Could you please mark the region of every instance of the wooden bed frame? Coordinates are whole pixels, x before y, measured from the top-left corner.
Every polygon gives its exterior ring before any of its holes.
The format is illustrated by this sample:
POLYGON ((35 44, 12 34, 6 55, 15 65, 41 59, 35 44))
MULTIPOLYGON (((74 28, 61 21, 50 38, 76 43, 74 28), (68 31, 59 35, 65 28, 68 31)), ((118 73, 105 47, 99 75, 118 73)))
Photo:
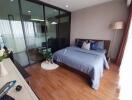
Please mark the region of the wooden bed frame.
POLYGON ((76 40, 75 38, 75 44, 77 47, 77 43, 79 47, 81 47, 84 41, 90 42, 91 41, 104 41, 104 48, 107 50, 106 57, 108 57, 108 54, 110 46, 111 41, 109 40, 103 40, 91 39, 81 39, 77 38, 76 40))

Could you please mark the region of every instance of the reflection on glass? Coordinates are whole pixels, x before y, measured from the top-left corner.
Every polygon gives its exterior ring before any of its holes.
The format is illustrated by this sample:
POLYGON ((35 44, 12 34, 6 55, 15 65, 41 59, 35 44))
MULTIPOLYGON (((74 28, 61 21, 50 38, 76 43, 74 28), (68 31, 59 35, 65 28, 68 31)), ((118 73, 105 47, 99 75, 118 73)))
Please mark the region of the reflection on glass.
POLYGON ((5 45, 6 47, 11 49, 13 51, 14 55, 14 59, 19 63, 21 63, 21 64, 21 66, 25 66, 29 64, 28 61, 28 59, 26 53, 25 54, 26 49, 23 33, 22 27, 21 24, 19 12, 18 0, 15 0, 11 2, 10 0, 0 0, 0 36, 1 36, 0 38, 1 46, 5 45), (24 56, 24 58, 23 58, 17 54, 21 54, 22 52, 24 56), (23 63, 22 64, 21 61, 23 59, 27 60, 23 63))
POLYGON ((26 51, 28 51, 29 59, 31 64, 41 60, 43 59, 39 52, 39 50, 42 46, 43 43, 46 42, 45 37, 45 25, 43 13, 43 6, 27 1, 22 0, 21 2, 22 6, 22 13, 25 33, 26 39, 26 45, 28 50, 26 51))
POLYGON ((50 38, 56 38, 57 30, 58 18, 57 17, 59 14, 59 10, 54 9, 49 7, 45 7, 45 14, 46 24, 47 30, 46 34, 47 32, 47 36, 48 40, 50 38))
POLYGON ((46 25, 47 29, 46 33, 48 41, 48 47, 51 48, 52 52, 56 52, 54 51, 58 50, 58 37, 57 39, 58 35, 57 37, 58 33, 58 29, 59 17, 58 19, 59 15, 59 10, 53 9, 55 8, 45 7, 45 13, 46 25))
POLYGON ((69 44, 70 39, 69 41, 70 35, 70 29, 69 16, 67 12, 61 11, 60 10, 59 24, 59 31, 60 45, 60 49, 64 48, 68 46, 69 46, 70 42, 69 44))
POLYGON ((46 44, 48 44, 48 48, 51 48, 52 52, 54 52, 69 45, 69 32, 70 26, 69 19, 69 15, 67 12, 52 8, 44 5, 40 5, 32 2, 30 2, 27 0, 20 0, 21 8, 22 9, 19 9, 18 0, 0 0, 0 46, 3 47, 4 45, 12 50, 14 54, 13 55, 15 59, 20 65, 24 67, 42 60, 44 58, 40 55, 39 51, 46 48, 46 44), (22 15, 20 18, 20 12, 22 10, 22 15), (46 40, 48 40, 48 43, 46 43, 46 40), (43 7, 44 9, 46 11, 43 11, 43 7), (22 27, 22 23, 23 25, 25 27, 22 27), (22 21, 21 23, 21 19, 22 17, 22 21))
POLYGON ((17 53, 25 51, 25 44, 23 34, 23 32, 20 19, 19 13, 19 9, 15 9, 18 8, 18 1, 16 0, 12 2, 9 0, 1 0, 0 3, 0 10, 2 10, 0 15, 0 33, 4 42, 4 43, 7 47, 12 49, 15 52, 13 53, 17 53))

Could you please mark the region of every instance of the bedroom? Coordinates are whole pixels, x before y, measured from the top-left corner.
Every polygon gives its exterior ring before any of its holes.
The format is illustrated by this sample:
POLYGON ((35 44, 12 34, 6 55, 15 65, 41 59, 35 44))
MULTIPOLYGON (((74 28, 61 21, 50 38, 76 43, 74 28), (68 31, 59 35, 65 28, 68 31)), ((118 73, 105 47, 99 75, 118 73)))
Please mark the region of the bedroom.
MULTIPOLYGON (((86 0, 80 1, 82 0, 65 0, 61 1, 45 0, 2 0, 0 3, 0 31, 1 37, 0 41, 1 45, 1 51, 4 49, 10 53, 7 56, 11 58, 12 61, 15 65, 20 73, 24 78, 27 83, 24 83, 28 85, 30 89, 31 87, 32 95, 41 100, 82 100, 117 100, 120 96, 121 91, 119 87, 119 76, 120 66, 124 66, 121 63, 126 42, 131 19, 131 0, 102 0, 98 1, 86 0)), ((2 85, 6 83, 5 81, 2 81, 2 85)), ((1 73, 7 72, 2 70, 1 70, 1 73)), ((8 77, 9 72, 5 77, 9 78, 8 77)), ((11 63, 9 59, 5 59, 8 61, 11 63)), ((0 62, 6 62, 5 60, 0 62)), ((12 93, 11 96, 15 96, 12 93)), ((2 78, 4 79, 4 75, 2 78)))

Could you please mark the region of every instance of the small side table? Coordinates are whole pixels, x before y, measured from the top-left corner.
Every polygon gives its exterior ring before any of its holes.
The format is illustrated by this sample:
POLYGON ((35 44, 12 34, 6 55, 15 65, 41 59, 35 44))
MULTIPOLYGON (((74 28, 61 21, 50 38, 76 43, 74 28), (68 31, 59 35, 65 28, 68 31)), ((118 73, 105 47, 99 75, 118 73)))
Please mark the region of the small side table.
POLYGON ((41 63, 41 68, 45 70, 53 70, 58 68, 60 66, 54 63, 50 63, 50 62, 45 61, 41 63))

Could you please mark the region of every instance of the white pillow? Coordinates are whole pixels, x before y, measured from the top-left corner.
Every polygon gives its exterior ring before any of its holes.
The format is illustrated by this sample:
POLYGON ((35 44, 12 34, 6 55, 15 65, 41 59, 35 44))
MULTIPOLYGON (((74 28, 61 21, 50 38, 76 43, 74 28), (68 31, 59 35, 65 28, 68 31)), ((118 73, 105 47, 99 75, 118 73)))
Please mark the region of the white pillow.
POLYGON ((81 48, 85 49, 90 50, 90 43, 83 42, 83 44, 81 48))

